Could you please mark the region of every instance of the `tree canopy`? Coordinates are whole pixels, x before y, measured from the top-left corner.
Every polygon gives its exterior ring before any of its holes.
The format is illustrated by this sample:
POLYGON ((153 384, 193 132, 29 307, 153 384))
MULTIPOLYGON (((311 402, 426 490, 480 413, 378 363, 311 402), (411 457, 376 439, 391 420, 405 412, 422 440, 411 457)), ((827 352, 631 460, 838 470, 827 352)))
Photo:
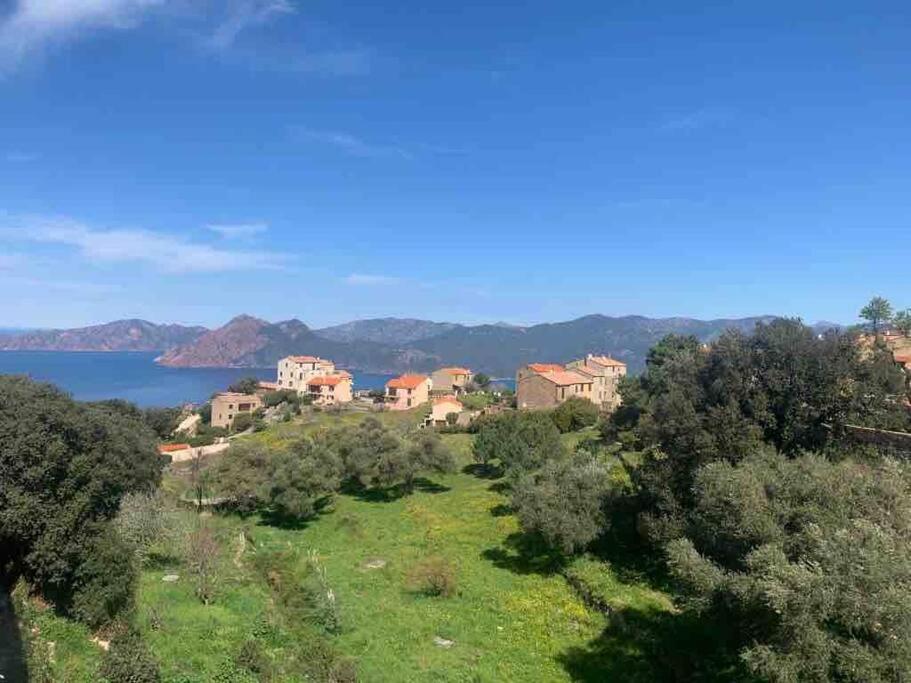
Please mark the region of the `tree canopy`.
MULTIPOLYGON (((81 586, 100 581, 89 562, 103 535, 108 533, 108 521, 117 514, 121 498, 128 492, 149 490, 159 482, 164 460, 157 452, 156 437, 133 406, 116 402, 93 404, 78 403, 56 388, 20 377, 0 376, 0 568, 5 573, 22 574, 48 596, 68 605, 81 586)), ((110 557, 119 556, 113 541, 104 545, 110 557)))
POLYGON ((869 303, 862 308, 860 312, 860 317, 871 324, 874 334, 878 333, 882 323, 891 321, 893 310, 889 301, 880 296, 876 296, 871 299, 869 303))

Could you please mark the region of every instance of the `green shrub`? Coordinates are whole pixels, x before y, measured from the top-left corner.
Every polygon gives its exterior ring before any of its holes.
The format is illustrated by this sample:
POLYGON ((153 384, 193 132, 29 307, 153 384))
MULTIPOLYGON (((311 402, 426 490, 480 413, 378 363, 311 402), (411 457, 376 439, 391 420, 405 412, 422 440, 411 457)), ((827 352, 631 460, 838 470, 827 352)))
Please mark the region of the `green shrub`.
POLYGON ((450 597, 455 594, 457 585, 455 568, 448 560, 439 556, 432 556, 421 561, 408 572, 406 583, 410 590, 429 596, 450 597))
POLYGON ((234 418, 232 426, 232 431, 235 433, 240 433, 244 432, 253 426, 254 418, 252 414, 248 413, 239 413, 234 418))
POLYGON ((143 641, 140 634, 132 629, 127 629, 113 638, 108 651, 104 657, 100 671, 101 676, 109 683, 160 683, 161 677, 158 664, 143 641))
POLYGON ((476 461, 486 465, 499 466, 512 476, 518 476, 522 473, 533 471, 549 460, 561 457, 564 453, 559 431, 548 413, 537 411, 510 412, 477 420, 477 436, 474 443, 473 450, 476 461))
POLYGON ((85 553, 86 560, 76 569, 72 611, 74 616, 94 629, 105 626, 132 608, 137 580, 133 549, 120 538, 115 528, 109 524, 94 540, 85 553))
POLYGON ((571 397, 551 412, 551 417, 561 433, 568 433, 592 426, 596 424, 599 416, 599 411, 596 405, 589 400, 578 397, 571 397))

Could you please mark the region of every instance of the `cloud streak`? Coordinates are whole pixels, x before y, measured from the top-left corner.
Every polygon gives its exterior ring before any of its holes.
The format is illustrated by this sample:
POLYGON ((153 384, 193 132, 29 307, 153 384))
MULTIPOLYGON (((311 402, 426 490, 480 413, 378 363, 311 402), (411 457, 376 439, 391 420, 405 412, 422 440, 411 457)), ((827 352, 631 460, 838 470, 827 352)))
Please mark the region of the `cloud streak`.
POLYGON ((270 252, 226 249, 188 240, 179 236, 139 229, 104 229, 92 228, 67 218, 28 217, 3 221, 10 226, 3 229, 3 236, 22 241, 73 248, 86 260, 94 264, 144 264, 168 273, 206 273, 281 268, 284 260, 281 255, 270 252))
POLYGON ((400 283, 404 280, 398 277, 372 274, 351 273, 342 280, 347 284, 353 286, 386 286, 400 283))
POLYGON ((236 0, 230 4, 224 17, 216 26, 205 42, 207 47, 218 50, 222 50, 232 47, 242 32, 265 24, 282 15, 292 14, 296 12, 295 7, 286 0, 236 0))
POLYGON ((383 145, 371 143, 347 132, 315 129, 297 126, 292 128, 292 136, 298 139, 321 144, 335 148, 350 156, 362 158, 396 158, 409 160, 414 158, 412 153, 405 148, 393 145, 383 145))
POLYGON ((252 223, 226 224, 208 224, 206 228, 226 239, 249 239, 264 233, 268 230, 268 225, 263 222, 256 222, 252 223))
POLYGON ((55 44, 74 40, 93 30, 124 30, 137 26, 151 9, 163 5, 166 0, 18 0, 13 10, 0 24, 0 67, 15 68, 32 56, 55 44))
POLYGON ((668 118, 659 126, 660 130, 667 131, 692 131, 722 125, 730 121, 733 117, 733 112, 727 108, 719 107, 706 107, 668 118))

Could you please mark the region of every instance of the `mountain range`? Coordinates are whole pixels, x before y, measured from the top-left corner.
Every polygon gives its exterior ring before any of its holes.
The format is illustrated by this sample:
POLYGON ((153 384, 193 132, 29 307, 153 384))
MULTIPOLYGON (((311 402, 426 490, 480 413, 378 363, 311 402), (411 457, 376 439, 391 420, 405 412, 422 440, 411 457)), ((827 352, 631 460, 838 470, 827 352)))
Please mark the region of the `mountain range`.
MULTIPOLYGON (((270 367, 287 354, 308 354, 331 358, 341 367, 376 373, 395 373, 409 370, 426 372, 442 365, 464 365, 497 377, 512 376, 518 366, 531 361, 562 362, 591 353, 608 354, 627 363, 631 373, 642 369, 648 349, 668 333, 691 334, 706 342, 730 328, 750 332, 758 322, 769 322, 774 316, 705 320, 678 317, 656 319, 639 316, 612 317, 592 314, 571 321, 524 326, 497 324, 471 326, 412 319, 384 318, 356 321, 315 330, 296 319, 274 323, 243 314, 217 329, 176 325, 160 325, 140 320, 123 320, 90 327, 67 330, 45 330, 16 334, 0 334, 0 350, 95 351, 159 351, 158 363, 173 367, 270 367)), ((820 323, 819 329, 834 327, 831 323, 820 323)))

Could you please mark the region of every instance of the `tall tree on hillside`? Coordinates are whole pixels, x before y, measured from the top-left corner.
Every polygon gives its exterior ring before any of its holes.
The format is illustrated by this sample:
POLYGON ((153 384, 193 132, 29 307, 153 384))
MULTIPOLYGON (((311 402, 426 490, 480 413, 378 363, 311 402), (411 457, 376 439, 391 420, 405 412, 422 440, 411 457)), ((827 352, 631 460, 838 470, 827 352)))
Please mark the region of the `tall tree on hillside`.
POLYGON ((888 300, 879 296, 872 298, 868 304, 861 309, 860 313, 860 317, 871 323, 875 335, 879 333, 880 324, 891 320, 893 311, 892 307, 888 300))
MULTIPOLYGON (((63 607, 72 602, 77 608, 96 596, 80 595, 85 590, 113 584, 110 577, 99 575, 99 568, 91 562, 101 539, 109 538, 109 521, 117 514, 122 496, 130 492, 151 490, 160 479, 163 462, 156 449, 156 436, 133 405, 116 403, 80 404, 50 385, 36 383, 22 377, 0 376, 0 571, 23 576, 63 607)), ((106 547, 112 548, 119 540, 113 539, 106 547)))
POLYGON ((911 309, 906 309, 896 313, 893 319, 893 323, 900 332, 906 336, 911 336, 911 309))

